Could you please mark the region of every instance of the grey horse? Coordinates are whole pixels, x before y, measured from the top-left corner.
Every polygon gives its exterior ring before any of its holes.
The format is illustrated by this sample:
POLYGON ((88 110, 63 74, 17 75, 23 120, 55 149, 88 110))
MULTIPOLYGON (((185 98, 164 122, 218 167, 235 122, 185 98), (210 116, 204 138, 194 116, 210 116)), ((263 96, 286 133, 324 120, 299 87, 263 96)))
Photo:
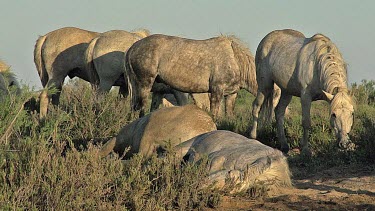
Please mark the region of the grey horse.
POLYGON ((210 109, 214 116, 217 116, 221 99, 225 96, 234 96, 242 87, 255 95, 257 88, 255 73, 254 59, 249 50, 246 46, 233 36, 220 36, 205 40, 194 40, 171 36, 156 34, 147 37, 134 43, 125 56, 126 73, 125 75, 129 81, 129 90, 132 97, 132 108, 135 110, 141 110, 140 116, 144 116, 145 103, 154 82, 161 82, 177 90, 188 93, 210 93, 210 109))
POLYGON ((265 145, 256 140, 247 138, 241 135, 228 131, 219 130, 205 133, 191 139, 175 147, 176 152, 186 160, 190 162, 199 162, 203 157, 207 156, 209 164, 209 175, 207 185, 213 185, 213 188, 216 188, 229 191, 231 194, 248 190, 250 187, 258 185, 267 185, 271 190, 276 191, 280 188, 285 187, 291 187, 290 173, 286 157, 278 150, 265 145))
POLYGON ((59 100, 60 94, 64 80, 68 75, 71 78, 78 77, 87 81, 90 81, 90 74, 86 70, 86 66, 84 56, 90 41, 94 38, 99 35, 99 33, 72 27, 64 27, 50 32, 43 36, 40 36, 36 42, 34 50, 34 62, 43 86, 48 88, 53 87, 57 88, 57 92, 51 96, 48 96, 47 90, 42 91, 40 95, 40 116, 42 119, 46 115, 49 102, 49 99, 52 98, 52 104, 57 105, 59 104, 59 100))
MULTIPOLYGON (((124 78, 124 57, 126 52, 133 43, 141 39, 150 35, 150 31, 143 29, 132 32, 129 32, 121 30, 113 30, 102 33, 92 40, 86 50, 85 54, 86 70, 90 75, 89 81, 97 87, 99 92, 108 92, 112 86, 120 86, 120 92, 125 98, 128 94, 128 85, 124 78)), ((177 101, 175 105, 183 105, 187 104, 187 95, 178 91, 174 90, 167 86, 160 84, 154 84, 152 91, 154 94, 160 93, 163 99, 165 94, 173 94, 177 101)), ((159 99, 153 99, 151 106, 151 111, 157 109, 161 103, 159 99)))
POLYGON ((273 31, 263 38, 257 49, 255 61, 258 86, 258 91, 257 96, 253 104, 253 127, 251 133, 251 137, 256 138, 257 127, 260 110, 263 104, 264 117, 272 113, 272 108, 270 104, 274 83, 281 88, 281 97, 275 111, 277 126, 277 133, 281 146, 282 151, 287 153, 289 149, 286 139, 283 126, 285 110, 294 95, 301 98, 302 110, 302 124, 304 131, 303 137, 300 145, 304 154, 310 155, 310 151, 308 145, 309 133, 311 126, 310 114, 311 102, 317 100, 325 100, 330 103, 331 124, 335 131, 340 147, 347 149, 354 147, 349 139, 348 134, 350 132, 353 122, 354 103, 348 92, 347 81, 347 72, 346 65, 341 54, 338 49, 329 38, 321 34, 317 34, 308 39, 301 33, 294 30, 287 29, 273 31))

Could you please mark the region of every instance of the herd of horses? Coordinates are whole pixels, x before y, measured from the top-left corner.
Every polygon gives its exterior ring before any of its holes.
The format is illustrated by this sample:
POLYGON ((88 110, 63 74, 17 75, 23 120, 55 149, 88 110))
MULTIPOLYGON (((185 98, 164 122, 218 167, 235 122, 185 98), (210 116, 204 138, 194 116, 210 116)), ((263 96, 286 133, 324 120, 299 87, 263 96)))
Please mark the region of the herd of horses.
MULTIPOLYGON (((249 186, 250 182, 260 178, 279 178, 280 184, 290 185, 289 171, 285 157, 282 153, 256 141, 258 124, 262 124, 270 120, 274 109, 277 126, 277 137, 281 144, 281 151, 285 153, 289 151, 283 124, 286 109, 293 96, 301 97, 303 136, 300 145, 303 154, 310 154, 308 143, 311 124, 310 115, 311 101, 324 100, 330 104, 330 120, 340 147, 350 149, 353 145, 348 136, 353 123, 354 103, 348 91, 347 68, 342 56, 335 44, 327 37, 322 34, 316 34, 308 39, 300 32, 289 29, 272 31, 264 37, 258 46, 255 58, 243 42, 234 36, 219 36, 204 40, 196 40, 159 34, 151 34, 146 30, 131 32, 116 30, 100 33, 72 27, 65 27, 48 33, 37 40, 34 51, 34 62, 44 88, 39 97, 40 105, 40 119, 47 115, 48 104, 58 105, 65 76, 78 77, 91 83, 99 93, 108 92, 112 86, 119 86, 120 94, 131 99, 131 106, 134 111, 139 111, 139 119, 123 128, 118 135, 105 144, 101 152, 103 156, 114 150, 120 152, 130 146, 133 153, 149 154, 151 149, 155 149, 161 146, 161 140, 179 141, 173 144, 181 153, 181 157, 194 161, 203 154, 208 154, 211 162, 210 179, 224 186, 227 177, 239 184, 241 190, 249 186), (219 116, 220 104, 225 99, 225 112, 229 115, 233 114, 235 100, 240 89, 244 89, 255 96, 252 113, 253 119, 250 139, 228 131, 217 131, 214 121, 219 116), (173 94, 179 106, 156 110, 165 94, 173 94), (186 105, 190 95, 196 104, 210 111, 214 120, 208 114, 195 106, 186 105), (145 107, 150 93, 152 93, 151 113, 145 116, 145 107), (57 92, 49 93, 51 87, 57 88, 57 92)), ((0 64, 0 92, 7 95, 9 86, 16 85, 14 75, 10 73, 5 64, 0 64)))

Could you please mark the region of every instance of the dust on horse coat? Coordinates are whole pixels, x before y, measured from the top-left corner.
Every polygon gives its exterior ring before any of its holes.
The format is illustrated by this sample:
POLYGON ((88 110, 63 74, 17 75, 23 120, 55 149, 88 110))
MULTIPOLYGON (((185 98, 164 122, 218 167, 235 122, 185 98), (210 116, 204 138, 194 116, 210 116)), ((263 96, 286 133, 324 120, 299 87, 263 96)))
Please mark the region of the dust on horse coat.
POLYGON ((190 162, 197 162, 207 155, 209 166, 208 186, 212 184, 214 188, 229 190, 232 193, 234 193, 248 190, 251 186, 262 185, 268 185, 269 189, 276 190, 281 187, 291 187, 290 173, 286 157, 278 150, 265 145, 256 140, 247 138, 243 136, 230 131, 218 130, 199 135, 175 147, 177 152, 184 156, 184 159, 190 162))
POLYGON ((136 42, 128 51, 125 57, 126 71, 125 75, 130 82, 129 90, 132 97, 132 107, 135 111, 141 109, 140 116, 144 115, 145 103, 154 81, 165 83, 174 89, 188 93, 210 93, 210 111, 217 117, 220 102, 223 96, 236 94, 241 87, 255 94, 256 90, 256 85, 254 59, 249 50, 237 38, 221 36, 205 40, 194 40, 158 34, 149 36, 136 42))
POLYGON ((146 156, 150 156, 154 152, 159 149, 168 144, 173 147, 200 134, 215 130, 216 130, 216 126, 211 117, 204 111, 193 105, 185 105, 187 106, 162 108, 143 117, 136 120, 122 128, 117 136, 112 139, 104 145, 100 153, 101 156, 107 156, 112 150, 118 153, 122 154, 127 147, 130 147, 130 151, 125 154, 125 157, 130 157, 135 153, 140 153, 146 156))
MULTIPOLYGON (((48 33, 44 36, 40 36, 36 42, 34 50, 34 61, 40 78, 42 83, 43 87, 49 87, 53 86, 57 88, 57 93, 52 95, 52 103, 58 106, 60 94, 64 80, 68 76, 71 78, 78 77, 87 81, 90 81, 90 73, 87 72, 85 68, 85 52, 91 40, 100 34, 98 33, 72 27, 64 27, 48 33)), ((49 98, 47 90, 44 90, 40 96, 40 116, 42 117, 46 116, 49 98)))
POLYGON ((9 92, 11 89, 15 89, 15 91, 18 95, 20 92, 20 87, 15 75, 10 69, 10 66, 5 63, 4 61, 0 60, 0 100, 5 96, 9 94, 9 92))
MULTIPOLYGON (((102 33, 95 38, 90 42, 85 54, 85 61, 87 65, 86 70, 90 73, 90 77, 89 81, 97 86, 100 92, 108 92, 112 86, 120 86, 120 93, 124 96, 128 96, 128 86, 127 81, 124 80, 124 57, 126 52, 133 43, 149 35, 149 31, 145 30, 141 30, 133 32, 129 32, 121 30, 114 30, 102 33)), ((161 98, 162 99, 164 94, 170 93, 174 94, 177 101, 177 105, 183 105, 187 104, 187 96, 186 98, 182 92, 172 91, 168 87, 168 91, 158 89, 160 86, 155 85, 152 90, 154 92, 163 92, 161 98)), ((161 101, 152 102, 152 111, 158 108, 161 101)))
POLYGON ((293 96, 297 96, 301 98, 302 110, 302 125, 304 130, 304 134, 301 143, 302 152, 310 154, 308 146, 309 132, 311 125, 310 114, 311 102, 317 100, 325 100, 330 103, 331 123, 341 147, 349 149, 352 145, 348 137, 353 121, 354 104, 352 98, 349 96, 347 86, 347 72, 345 63, 338 49, 329 38, 321 34, 317 34, 307 39, 302 33, 288 29, 286 30, 277 30, 270 33, 262 40, 257 49, 256 58, 256 70, 258 86, 258 91, 257 96, 253 104, 253 127, 251 133, 251 138, 256 138, 256 133, 259 114, 262 105, 264 105, 264 111, 272 112, 270 104, 274 83, 281 88, 281 97, 275 112, 278 138, 281 144, 281 150, 288 153, 289 147, 286 140, 283 126, 285 109, 290 102, 293 96))

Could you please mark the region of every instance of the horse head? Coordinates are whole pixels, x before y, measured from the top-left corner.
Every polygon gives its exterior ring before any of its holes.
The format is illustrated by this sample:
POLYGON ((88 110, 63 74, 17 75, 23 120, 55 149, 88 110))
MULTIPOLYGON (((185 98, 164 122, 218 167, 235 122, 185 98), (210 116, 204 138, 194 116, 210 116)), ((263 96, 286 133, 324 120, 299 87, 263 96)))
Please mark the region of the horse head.
POLYGON ((331 102, 330 117, 330 124, 334 129, 337 140, 340 148, 347 150, 351 150, 354 148, 354 144, 350 140, 348 135, 351 130, 354 120, 354 102, 352 98, 348 93, 347 89, 339 89, 335 95, 325 92, 325 94, 331 102))

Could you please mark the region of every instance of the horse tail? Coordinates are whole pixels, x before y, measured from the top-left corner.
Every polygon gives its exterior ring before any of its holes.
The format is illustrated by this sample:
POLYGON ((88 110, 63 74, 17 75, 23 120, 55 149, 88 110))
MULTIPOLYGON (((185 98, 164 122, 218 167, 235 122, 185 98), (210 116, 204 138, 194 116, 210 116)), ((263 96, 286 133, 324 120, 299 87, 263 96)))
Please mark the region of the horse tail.
POLYGON ((125 57, 124 68, 125 72, 124 73, 125 81, 127 82, 128 86, 129 98, 130 96, 131 102, 131 106, 133 111, 137 110, 139 103, 140 98, 138 88, 137 90, 136 77, 130 61, 130 57, 131 49, 130 49, 126 52, 125 57))
POLYGON ((93 59, 94 49, 97 41, 99 37, 96 37, 90 42, 88 47, 86 50, 85 55, 86 69, 88 73, 90 83, 96 86, 99 84, 100 80, 99 76, 96 70, 93 59))
POLYGON ((43 36, 39 36, 39 37, 36 42, 34 49, 34 62, 36 66, 42 85, 45 87, 48 81, 48 73, 47 73, 45 68, 43 59, 42 54, 42 48, 44 43, 47 36, 45 35, 43 36))

